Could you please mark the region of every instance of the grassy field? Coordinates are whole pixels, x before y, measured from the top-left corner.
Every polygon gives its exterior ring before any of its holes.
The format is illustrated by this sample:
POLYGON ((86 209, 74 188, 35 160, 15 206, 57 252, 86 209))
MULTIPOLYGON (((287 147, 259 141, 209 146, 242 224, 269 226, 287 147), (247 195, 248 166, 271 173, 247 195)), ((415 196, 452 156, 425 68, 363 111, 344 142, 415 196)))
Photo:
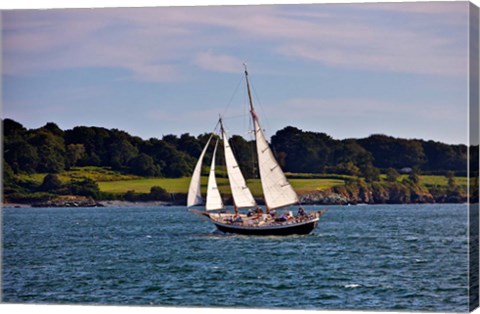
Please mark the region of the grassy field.
MULTIPOLYGON (((421 182, 427 186, 431 187, 442 186, 446 186, 448 183, 448 179, 444 176, 423 175, 425 176, 421 176, 421 182)), ((467 185, 467 178, 465 177, 455 177, 455 182, 457 186, 466 187, 467 185)))
MULTIPOLYGON (((131 180, 103 182, 98 182, 101 191, 113 193, 124 193, 130 190, 133 190, 138 193, 149 193, 151 186, 160 186, 171 193, 187 193, 190 181, 190 177, 185 177, 181 178, 152 178, 131 180)), ((344 180, 326 179, 290 179, 289 181, 297 192, 302 193, 315 190, 328 188, 337 185, 344 185, 344 180)), ((258 179, 252 179, 247 181, 247 184, 251 190, 253 195, 258 197, 262 195, 261 184, 258 179)), ((230 195, 230 188, 228 184, 228 180, 224 178, 217 178, 217 184, 222 195, 230 195)), ((205 193, 207 185, 208 177, 202 177, 201 180, 202 192, 205 193)))
MULTIPOLYGON (((134 191, 138 193, 149 193, 152 186, 159 186, 171 193, 187 193, 190 181, 190 177, 176 178, 145 178, 132 175, 128 175, 102 167, 74 167, 57 175, 64 182, 89 178, 97 182, 101 191, 112 193, 124 193, 128 191, 134 191)), ((343 185, 350 176, 313 174, 300 174, 286 173, 287 176, 294 189, 299 193, 325 189, 339 185, 343 185)), ((443 176, 438 176, 424 175, 420 177, 421 182, 428 187, 437 187, 446 186, 448 182, 447 178, 443 176)), ((259 179, 251 179, 246 182, 255 197, 260 197, 262 194, 261 185, 259 179)), ((218 177, 217 183, 221 193, 226 196, 231 194, 227 178, 218 177)), ((46 174, 35 174, 31 175, 21 174, 18 178, 25 180, 41 183, 46 174)), ((457 185, 461 187, 466 187, 467 183, 467 178, 463 177, 456 177, 455 180, 457 185)), ((202 188, 202 192, 205 193, 208 177, 202 176, 201 182, 202 188)), ((407 176, 403 175, 398 179, 401 180, 407 176)))
MULTIPOLYGON (((58 174, 59 179, 63 182, 68 182, 72 180, 81 180, 87 178, 91 179, 98 182, 103 181, 118 181, 140 179, 141 177, 133 175, 128 175, 103 167, 99 167, 89 166, 87 167, 73 167, 69 170, 64 171, 58 174)), ((45 173, 37 173, 33 174, 21 174, 17 177, 22 180, 32 181, 37 183, 41 183, 47 174, 45 173)))

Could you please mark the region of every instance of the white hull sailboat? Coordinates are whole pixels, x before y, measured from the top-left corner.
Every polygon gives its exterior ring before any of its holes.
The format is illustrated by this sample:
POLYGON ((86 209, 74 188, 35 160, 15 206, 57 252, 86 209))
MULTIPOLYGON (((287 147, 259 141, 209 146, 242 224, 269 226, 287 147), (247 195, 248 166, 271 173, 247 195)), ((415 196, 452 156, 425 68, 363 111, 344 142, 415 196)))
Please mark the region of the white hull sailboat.
POLYGON ((207 187, 206 201, 204 204, 200 189, 200 179, 203 160, 214 134, 210 136, 198 160, 191 179, 187 200, 187 208, 205 205, 205 211, 192 210, 207 217, 221 232, 251 235, 278 235, 307 234, 314 230, 318 223, 322 212, 306 213, 300 204, 298 196, 286 178, 271 150, 261 127, 253 105, 247 69, 245 67, 245 74, 251 115, 253 123, 253 129, 255 136, 258 165, 265 203, 265 211, 258 206, 244 178, 231 148, 221 118, 217 125, 220 125, 219 132, 223 140, 226 167, 234 205, 234 213, 230 213, 225 210, 224 204, 216 183, 215 172, 215 160, 218 144, 218 138, 213 152, 207 187), (298 213, 294 216, 288 208, 294 205, 299 205, 298 213), (248 214, 240 213, 238 209, 249 209, 248 214), (282 210, 286 212, 282 215, 276 213, 282 210))

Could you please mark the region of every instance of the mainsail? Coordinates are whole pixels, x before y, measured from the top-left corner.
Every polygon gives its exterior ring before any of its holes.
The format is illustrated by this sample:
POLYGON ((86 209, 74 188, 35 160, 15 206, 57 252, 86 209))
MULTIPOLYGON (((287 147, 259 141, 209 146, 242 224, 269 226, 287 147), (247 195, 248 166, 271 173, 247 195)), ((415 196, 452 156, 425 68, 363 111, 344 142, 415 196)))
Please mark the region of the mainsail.
POLYGON ((232 150, 229 144, 227 135, 221 123, 221 129, 224 146, 225 159, 227 171, 228 176, 234 202, 235 206, 239 208, 253 207, 257 205, 252 195, 250 190, 247 186, 238 164, 236 160, 232 150))
POLYGON ((217 210, 223 208, 223 202, 217 186, 215 175, 215 160, 218 143, 218 138, 217 140, 212 157, 211 165, 210 170, 208 181, 207 189, 206 206, 206 210, 217 210))
POLYGON ((208 140, 198 160, 193 172, 189 188, 187 199, 187 207, 203 204, 203 200, 201 195, 200 182, 201 170, 204 156, 211 140, 213 136, 213 133, 208 140))
POLYGON ((253 122, 256 141, 256 145, 258 158, 258 163, 262 187, 267 208, 273 209, 294 204, 299 202, 297 194, 287 180, 283 172, 275 158, 271 150, 259 123, 258 118, 255 112, 253 105, 248 78, 248 72, 245 70, 250 107, 253 122))

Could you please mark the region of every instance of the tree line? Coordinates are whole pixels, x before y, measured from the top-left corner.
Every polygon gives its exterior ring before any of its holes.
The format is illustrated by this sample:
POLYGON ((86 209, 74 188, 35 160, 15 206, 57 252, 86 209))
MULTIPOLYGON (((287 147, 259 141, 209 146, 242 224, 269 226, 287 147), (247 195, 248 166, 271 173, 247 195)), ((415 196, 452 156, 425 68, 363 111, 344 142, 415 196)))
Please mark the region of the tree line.
MULTIPOLYGON (((198 136, 193 136, 187 133, 180 135, 165 135, 161 139, 153 138, 145 140, 117 129, 80 126, 67 130, 62 130, 52 121, 37 129, 28 129, 18 122, 11 119, 2 119, 4 154, 3 165, 4 173, 58 173, 76 166, 98 166, 109 167, 114 170, 141 176, 179 177, 188 176, 192 173, 195 163, 210 135, 206 133, 198 136)), ((344 174, 374 179, 381 173, 421 171, 427 173, 444 175, 453 171, 457 175, 466 175, 468 156, 467 146, 462 144, 451 145, 438 142, 415 139, 405 139, 377 134, 366 138, 337 140, 324 133, 311 132, 288 126, 274 134, 271 139, 272 149, 284 171, 295 173, 321 173, 344 174)), ((229 140, 246 178, 258 176, 255 161, 255 147, 253 141, 249 141, 235 134, 229 140)), ((214 144, 213 140, 207 153, 205 165, 209 164, 214 144)), ((222 153, 217 154, 218 163, 222 165, 222 153)))

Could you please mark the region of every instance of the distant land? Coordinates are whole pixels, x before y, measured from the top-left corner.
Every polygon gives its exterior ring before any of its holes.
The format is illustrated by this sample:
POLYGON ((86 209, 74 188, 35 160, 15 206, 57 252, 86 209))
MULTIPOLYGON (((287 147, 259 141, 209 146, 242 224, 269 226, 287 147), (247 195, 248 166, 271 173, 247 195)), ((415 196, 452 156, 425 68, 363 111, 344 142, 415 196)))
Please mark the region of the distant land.
MULTIPOLYGON (((4 190, 2 202, 52 206, 95 206, 109 200, 144 201, 159 201, 174 204, 184 204, 189 178, 198 157, 209 136, 207 133, 195 137, 187 133, 180 135, 166 135, 161 138, 142 139, 121 130, 81 126, 63 131, 52 121, 37 129, 27 129, 20 123, 11 119, 2 119, 4 134, 3 178, 4 190)), ((336 140, 324 133, 306 131, 288 125, 274 134, 270 141, 273 151, 304 204, 411 203, 456 203, 478 198, 478 188, 474 188, 471 195, 467 195, 467 165, 470 159, 468 146, 462 144, 454 145, 418 139, 403 139, 381 134, 377 134, 361 139, 336 140)), ((255 196, 261 201, 261 192, 255 162, 254 143, 234 134, 230 139, 240 166, 255 196)), ((230 197, 221 151, 217 156, 219 187, 228 205, 230 197)), ((478 146, 470 148, 471 159, 478 160, 478 146)), ((209 164, 214 143, 207 153, 205 164, 209 164)), ((205 166, 202 173, 207 173, 209 167, 205 166)))

